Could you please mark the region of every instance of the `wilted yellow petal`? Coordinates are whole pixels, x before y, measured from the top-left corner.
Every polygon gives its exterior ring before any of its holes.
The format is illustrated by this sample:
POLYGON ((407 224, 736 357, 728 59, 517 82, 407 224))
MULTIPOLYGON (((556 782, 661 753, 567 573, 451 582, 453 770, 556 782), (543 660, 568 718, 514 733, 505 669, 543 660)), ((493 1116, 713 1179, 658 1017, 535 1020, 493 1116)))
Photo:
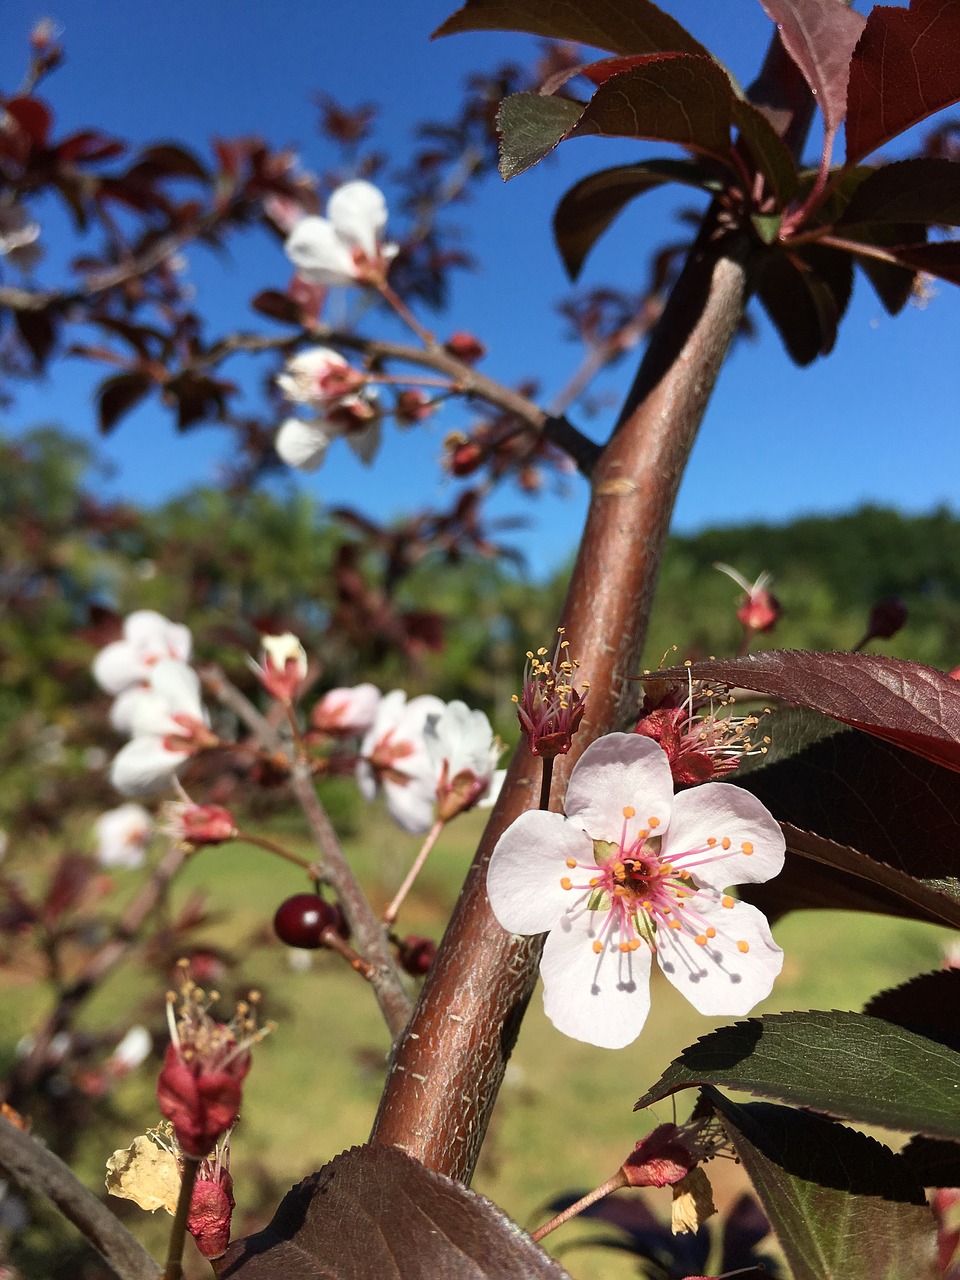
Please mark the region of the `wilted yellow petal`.
POLYGON ((673 1187, 673 1195, 671 1229, 673 1234, 694 1233, 699 1229, 700 1225, 716 1212, 709 1180, 701 1167, 697 1166, 693 1169, 673 1187))
POLYGON ((172 1153, 160 1147, 145 1134, 135 1139, 129 1148, 115 1151, 107 1162, 106 1187, 109 1193, 115 1196, 132 1200, 140 1207, 151 1212, 163 1207, 171 1216, 175 1212, 181 1181, 178 1162, 172 1153))

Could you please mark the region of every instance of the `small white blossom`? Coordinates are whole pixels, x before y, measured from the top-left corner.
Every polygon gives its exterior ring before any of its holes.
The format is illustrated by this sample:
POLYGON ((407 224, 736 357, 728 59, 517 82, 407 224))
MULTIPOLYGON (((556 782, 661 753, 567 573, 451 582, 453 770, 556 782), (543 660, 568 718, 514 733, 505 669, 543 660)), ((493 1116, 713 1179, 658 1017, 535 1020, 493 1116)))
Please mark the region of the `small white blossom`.
POLYGON ((442 715, 444 703, 434 695, 422 695, 408 701, 405 691, 395 690, 381 698, 374 723, 362 742, 357 770, 358 785, 366 798, 372 799, 382 787, 389 813, 402 828, 413 833, 425 832, 432 826, 439 771, 426 746, 425 733, 428 717, 442 715))
POLYGON ((153 833, 153 820, 149 812, 140 805, 130 801, 100 815, 94 823, 95 855, 101 866, 137 869, 145 862, 145 852, 153 833))
POLYGON ((116 695, 128 689, 145 683, 155 665, 162 659, 174 659, 180 662, 187 662, 191 656, 192 638, 188 627, 172 622, 154 610, 139 610, 128 615, 123 624, 123 639, 107 645, 97 654, 93 664, 93 675, 97 682, 106 692, 116 695))
POLYGON ((362 282, 368 271, 380 269, 396 254, 396 246, 379 243, 380 234, 386 225, 388 214, 385 198, 378 188, 366 181, 356 180, 342 185, 333 192, 328 202, 326 217, 310 216, 299 219, 285 243, 285 252, 304 279, 313 284, 326 285, 349 285, 362 282))
POLYGON ((132 739, 114 758, 110 772, 111 783, 124 795, 146 795, 161 790, 170 783, 177 768, 197 750, 216 741, 208 730, 209 721, 201 702, 199 678, 187 664, 164 658, 152 669, 147 687, 131 700, 130 715, 132 739))
POLYGON ((439 716, 430 716, 425 729, 426 746, 438 774, 437 796, 440 816, 448 820, 457 814, 477 805, 485 807, 493 804, 502 784, 504 772, 495 768, 504 747, 493 733, 485 712, 470 709, 461 701, 452 701, 439 716))
POLYGON ((363 736, 373 727, 382 697, 380 690, 370 683, 363 683, 352 688, 342 687, 329 690, 315 706, 311 714, 311 724, 316 729, 329 734, 363 736))

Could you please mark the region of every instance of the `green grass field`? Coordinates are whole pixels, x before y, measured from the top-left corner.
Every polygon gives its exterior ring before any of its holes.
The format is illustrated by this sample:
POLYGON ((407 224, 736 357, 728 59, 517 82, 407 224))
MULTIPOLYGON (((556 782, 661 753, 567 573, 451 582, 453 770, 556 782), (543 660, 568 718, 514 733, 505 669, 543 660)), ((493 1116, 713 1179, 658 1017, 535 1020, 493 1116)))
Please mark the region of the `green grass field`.
MULTIPOLYGON (((247 945, 268 928, 273 912, 286 895, 306 887, 298 870, 248 845, 204 850, 189 863, 173 892, 173 907, 202 889, 219 916, 203 937, 241 955, 248 951, 237 980, 265 990, 264 1013, 278 1022, 277 1030, 257 1049, 232 1150, 238 1205, 235 1223, 243 1231, 243 1210, 270 1180, 282 1190, 350 1145, 365 1142, 379 1097, 388 1043, 374 1000, 361 981, 334 955, 316 952, 307 971, 295 971, 280 944, 247 945)), ((547 1022, 535 995, 504 1085, 474 1185, 527 1227, 542 1220, 542 1204, 563 1190, 590 1188, 612 1174, 645 1131, 673 1115, 669 1102, 650 1114, 633 1114, 633 1101, 678 1051, 716 1025, 696 1013, 656 972, 651 1020, 635 1045, 615 1053, 565 1039, 547 1022)), ((858 1009, 872 993, 940 964, 947 931, 886 918, 823 912, 790 916, 774 930, 787 955, 782 977, 761 1011, 815 1008, 858 1009)), ((439 844, 400 922, 403 930, 439 936, 483 822, 472 814, 456 823, 439 844)), ((102 1185, 102 1164, 116 1145, 125 1145, 159 1118, 153 1100, 156 1064, 151 1060, 117 1088, 115 1128, 85 1134, 78 1164, 90 1186, 102 1185)), ((377 905, 388 900, 413 857, 418 844, 376 813, 346 845, 354 865, 377 905)), ((157 981, 135 962, 116 972, 91 1001, 82 1021, 89 1026, 122 1024, 134 1003, 156 996, 154 1026, 160 1028, 157 981)), ((593 1280, 613 1280, 638 1274, 635 1260, 612 1251, 564 1249, 573 1239, 596 1231, 573 1225, 551 1238, 572 1275, 593 1280)), ((38 987, 20 982, 5 987, 2 1050, 5 1057, 38 1014, 38 987)), ((159 1252, 166 1223, 132 1208, 122 1216, 150 1247, 159 1252)), ((733 1163, 715 1162, 721 1208, 743 1184, 733 1163)), ((669 1214, 669 1192, 645 1192, 653 1208, 669 1214)), ((117 877, 123 897, 139 882, 133 872, 117 877)))

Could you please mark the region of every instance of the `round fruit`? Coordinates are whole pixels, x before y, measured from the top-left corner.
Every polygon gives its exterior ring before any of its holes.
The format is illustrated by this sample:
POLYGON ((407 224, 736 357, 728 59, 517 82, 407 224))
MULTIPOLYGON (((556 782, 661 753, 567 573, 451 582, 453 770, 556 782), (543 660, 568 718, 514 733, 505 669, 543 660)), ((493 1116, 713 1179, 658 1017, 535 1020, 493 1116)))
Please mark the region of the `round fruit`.
POLYGON ((274 929, 279 939, 286 945, 303 949, 316 949, 324 945, 322 936, 328 928, 337 928, 338 910, 319 895, 308 893, 300 893, 292 896, 283 902, 274 915, 274 929))

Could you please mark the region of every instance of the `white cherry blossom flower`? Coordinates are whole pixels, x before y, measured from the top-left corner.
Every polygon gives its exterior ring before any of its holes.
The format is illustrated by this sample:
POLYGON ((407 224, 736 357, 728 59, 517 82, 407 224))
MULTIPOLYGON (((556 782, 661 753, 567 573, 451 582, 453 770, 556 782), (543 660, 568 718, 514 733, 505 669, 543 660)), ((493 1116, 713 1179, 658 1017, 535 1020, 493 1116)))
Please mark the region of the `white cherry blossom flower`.
POLYGON ((382 272, 397 251, 396 245, 380 244, 380 234, 387 223, 388 213, 385 198, 377 187, 363 179, 340 185, 328 200, 326 217, 310 216, 299 219, 285 243, 285 252, 296 267, 299 275, 310 283, 328 286, 362 283, 371 273, 382 272))
POLYGON ((428 717, 441 715, 445 704, 434 695, 421 695, 408 701, 404 690, 395 690, 381 698, 374 723, 362 742, 356 776, 362 795, 371 800, 382 787, 390 816, 405 830, 415 833, 427 832, 433 822, 439 771, 427 748, 425 734, 428 717))
MULTIPOLYGON (((377 454, 381 441, 381 424, 378 416, 367 421, 359 420, 355 426, 328 417, 318 416, 309 422, 295 417, 287 418, 279 429, 274 444, 277 454, 287 465, 306 472, 313 472, 319 468, 331 443, 338 437, 343 437, 360 460, 369 466, 377 454)), ((357 414, 361 407, 369 408, 369 402, 362 397, 354 396, 341 401, 340 410, 347 415, 357 414)))
POLYGON ((501 835, 490 861, 487 886, 493 912, 504 929, 521 935, 549 932, 540 966, 546 1015, 566 1035, 604 1047, 624 1047, 637 1037, 649 1012, 649 979, 653 954, 666 977, 702 1014, 742 1016, 769 993, 783 962, 763 914, 725 892, 733 884, 765 882, 782 870, 785 843, 777 822, 752 794, 726 783, 706 783, 674 796, 669 760, 657 743, 636 734, 614 733, 591 743, 571 773, 563 815, 539 810, 524 813, 501 835))
POLYGON ((365 381, 365 375, 352 367, 344 357, 334 350, 323 347, 313 347, 302 351, 287 362, 284 372, 276 377, 276 382, 288 400, 323 410, 359 389, 365 381))
POLYGON ((134 1025, 126 1033, 117 1045, 108 1063, 115 1073, 121 1075, 128 1074, 137 1068, 147 1058, 152 1048, 152 1038, 146 1028, 140 1025, 134 1025))
POLYGON ((177 768, 197 750, 214 745, 217 741, 208 728, 209 721, 201 702, 199 678, 189 665, 170 659, 162 659, 151 671, 148 687, 131 700, 130 713, 132 739, 114 758, 110 771, 111 783, 124 795, 145 795, 161 790, 170 783, 177 768))
POLYGON ((92 670, 97 683, 107 692, 115 695, 147 681, 154 666, 162 659, 174 659, 180 662, 188 662, 191 653, 192 638, 188 627, 172 622, 154 610, 139 610, 128 615, 123 624, 123 639, 107 645, 96 655, 92 670))
POLYGON ((340 687, 329 690, 312 709, 310 720, 313 728, 329 734, 363 736, 373 727, 382 697, 380 690, 371 683, 363 683, 354 687, 340 687))
POLYGON ((475 806, 488 807, 494 803, 501 787, 505 771, 495 769, 504 746, 494 735, 486 714, 479 710, 471 710, 461 701, 453 701, 447 705, 439 716, 428 718, 425 730, 426 746, 438 774, 437 795, 440 816, 447 820, 475 806))
POLYGON ((137 869, 143 865, 147 846, 152 836, 154 824, 150 813, 140 805, 132 802, 123 804, 100 815, 94 822, 95 856, 101 866, 137 869))

